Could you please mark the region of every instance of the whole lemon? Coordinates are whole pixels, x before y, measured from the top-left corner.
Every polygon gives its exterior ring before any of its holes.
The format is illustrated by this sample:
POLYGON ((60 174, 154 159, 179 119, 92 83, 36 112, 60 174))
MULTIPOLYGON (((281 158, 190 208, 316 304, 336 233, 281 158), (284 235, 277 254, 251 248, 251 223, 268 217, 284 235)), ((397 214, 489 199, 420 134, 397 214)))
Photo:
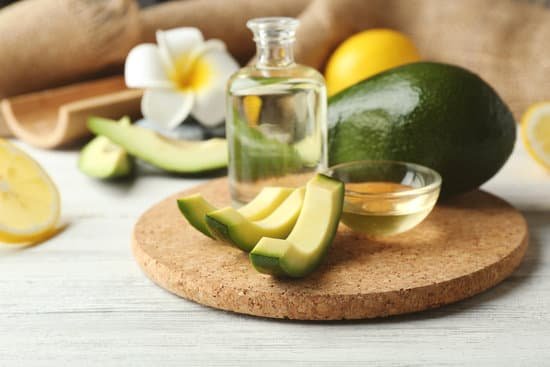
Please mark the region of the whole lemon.
POLYGON ((358 82, 382 71, 401 65, 421 60, 419 54, 414 44, 405 34, 389 29, 372 29, 355 34, 343 42, 334 52, 329 59, 326 67, 325 76, 328 94, 332 95, 358 82))

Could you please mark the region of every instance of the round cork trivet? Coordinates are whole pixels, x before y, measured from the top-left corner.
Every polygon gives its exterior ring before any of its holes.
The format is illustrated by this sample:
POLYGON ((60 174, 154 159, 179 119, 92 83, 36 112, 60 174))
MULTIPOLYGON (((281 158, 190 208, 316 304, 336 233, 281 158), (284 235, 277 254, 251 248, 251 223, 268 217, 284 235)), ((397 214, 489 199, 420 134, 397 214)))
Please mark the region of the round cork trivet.
POLYGON ((370 318, 407 313, 437 307, 472 296, 502 281, 518 266, 526 250, 528 234, 526 223, 522 215, 503 200, 482 191, 475 191, 438 205, 424 222, 406 233, 380 239, 369 239, 341 226, 333 244, 321 267, 308 277, 299 280, 279 279, 257 273, 250 264, 247 254, 231 246, 209 239, 191 227, 179 213, 176 203, 177 198, 198 192, 217 205, 229 205, 228 182, 224 177, 172 196, 158 203, 141 216, 135 227, 133 235, 133 247, 135 258, 147 276, 160 286, 182 297, 211 307, 258 316, 304 320, 330 320, 370 318))

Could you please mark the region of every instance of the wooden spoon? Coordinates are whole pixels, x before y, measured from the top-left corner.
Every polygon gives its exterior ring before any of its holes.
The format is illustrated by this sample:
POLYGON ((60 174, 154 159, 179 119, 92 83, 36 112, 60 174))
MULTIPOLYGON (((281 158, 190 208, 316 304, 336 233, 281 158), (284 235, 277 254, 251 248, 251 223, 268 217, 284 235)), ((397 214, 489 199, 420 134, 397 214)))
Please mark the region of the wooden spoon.
POLYGON ((87 118, 92 115, 116 119, 126 115, 134 119, 140 116, 140 102, 142 94, 142 90, 130 90, 126 88, 122 77, 112 77, 34 93, 27 94, 5 99, 0 104, 0 111, 8 127, 15 136, 32 145, 43 148, 55 148, 73 142, 90 134, 86 126, 87 118))

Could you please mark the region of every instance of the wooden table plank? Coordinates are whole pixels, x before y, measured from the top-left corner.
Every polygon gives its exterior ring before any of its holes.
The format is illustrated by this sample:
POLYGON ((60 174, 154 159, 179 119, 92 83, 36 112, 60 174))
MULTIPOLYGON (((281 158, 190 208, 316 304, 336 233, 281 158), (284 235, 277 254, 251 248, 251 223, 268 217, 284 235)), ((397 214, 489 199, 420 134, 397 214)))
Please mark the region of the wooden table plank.
POLYGON ((209 309, 178 298, 157 287, 142 275, 130 252, 130 231, 137 217, 153 203, 174 192, 203 181, 151 175, 140 177, 132 183, 106 184, 90 180, 76 170, 77 153, 34 150, 23 146, 46 167, 60 187, 63 203, 63 218, 70 223, 66 231, 43 245, 27 248, 0 246, 0 366, 36 365, 41 366, 78 365, 186 366, 195 365, 231 366, 278 366, 284 364, 296 366, 333 366, 345 361, 347 366, 378 365, 443 366, 468 365, 499 366, 506 365, 547 366, 550 356, 550 176, 529 159, 520 145, 509 163, 485 188, 503 197, 525 212, 531 232, 531 241, 525 260, 517 271, 499 286, 480 295, 447 307, 411 315, 356 323, 304 323, 260 319, 209 309))

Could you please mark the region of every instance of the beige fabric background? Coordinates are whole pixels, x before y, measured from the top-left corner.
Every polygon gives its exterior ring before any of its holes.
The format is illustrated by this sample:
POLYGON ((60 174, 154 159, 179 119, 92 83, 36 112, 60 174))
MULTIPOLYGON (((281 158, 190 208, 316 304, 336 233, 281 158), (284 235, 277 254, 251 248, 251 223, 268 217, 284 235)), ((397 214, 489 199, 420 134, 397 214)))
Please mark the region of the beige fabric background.
POLYGON ((24 0, 0 10, 0 93, 0 98, 48 88, 119 71, 128 51, 139 42, 154 41, 154 30, 183 26, 195 26, 201 29, 207 38, 221 38, 226 42, 230 51, 243 63, 254 55, 254 46, 244 22, 251 17, 277 15, 296 16, 302 21, 297 40, 296 53, 298 61, 322 69, 328 56, 340 42, 355 32, 374 27, 387 27, 397 29, 411 36, 425 59, 447 62, 464 66, 476 72, 493 85, 509 104, 518 118, 529 103, 550 98, 550 11, 542 5, 510 0, 289 0, 266 1, 246 0, 190 0, 170 2, 140 10, 134 0, 24 0))
POLYGON ((517 119, 530 103, 541 100, 550 100, 550 11, 542 6, 503 0, 462 0, 458 1, 444 0, 371 0, 367 1, 345 0, 316 0, 300 17, 302 25, 297 46, 297 59, 314 66, 321 67, 329 54, 348 35, 366 28, 377 27, 390 27, 410 35, 425 59, 453 63, 473 70, 495 87, 509 105, 517 119))

